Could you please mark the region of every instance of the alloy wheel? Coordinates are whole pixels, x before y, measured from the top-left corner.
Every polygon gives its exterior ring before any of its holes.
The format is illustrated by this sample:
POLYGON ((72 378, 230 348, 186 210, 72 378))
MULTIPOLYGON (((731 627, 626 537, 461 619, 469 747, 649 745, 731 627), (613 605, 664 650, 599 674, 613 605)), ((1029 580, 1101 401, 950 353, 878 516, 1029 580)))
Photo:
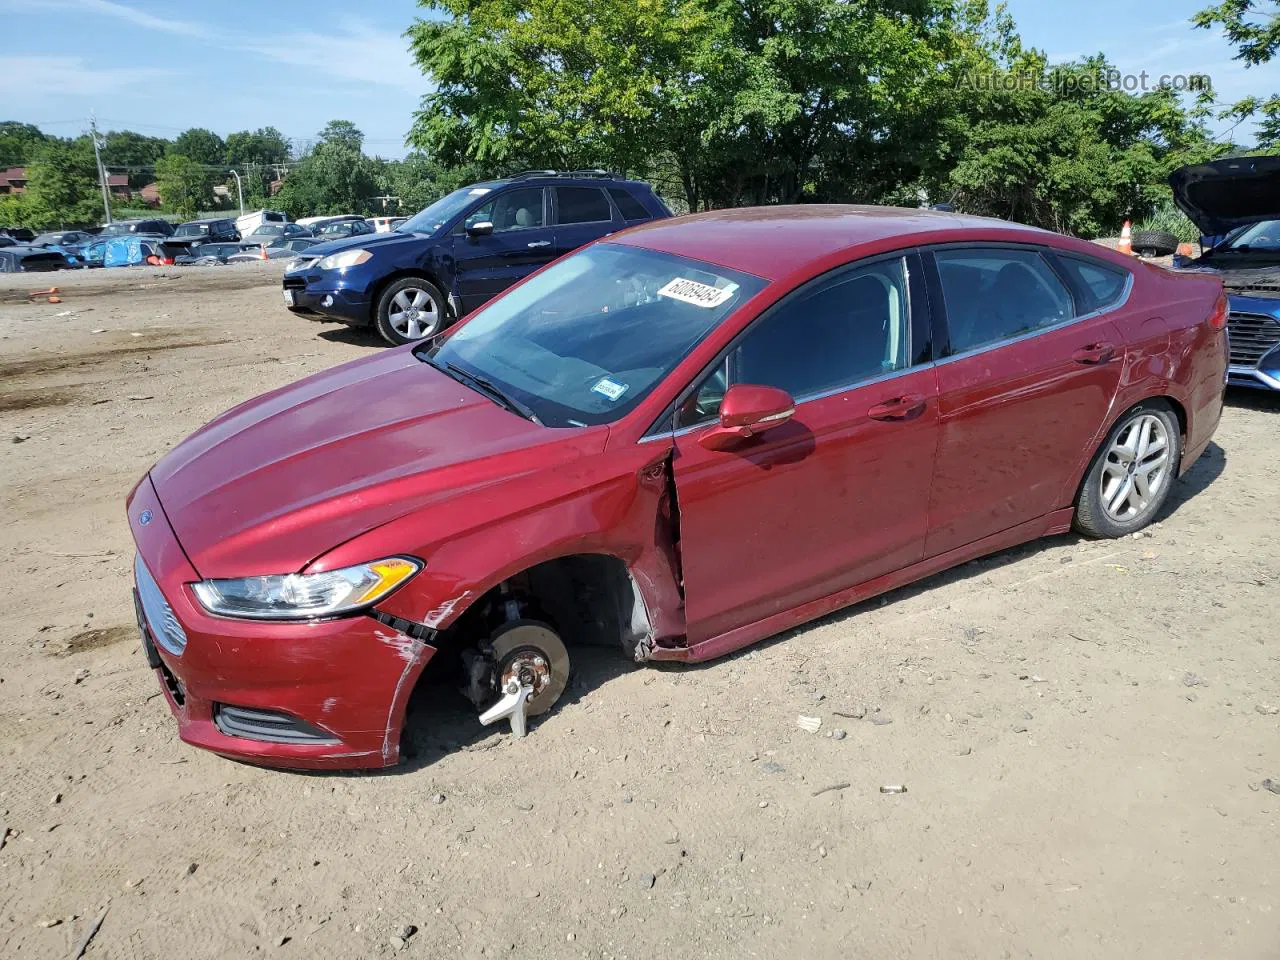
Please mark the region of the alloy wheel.
POLYGON ((1100 480, 1101 503, 1108 516, 1114 521, 1127 522, 1144 513, 1169 480, 1171 472, 1169 434, 1165 423, 1160 417, 1150 414, 1142 414, 1131 421, 1120 431, 1106 453, 1100 480))
POLYGON ((388 318, 393 329, 407 340, 417 340, 433 335, 439 328, 441 321, 441 313, 435 301, 426 290, 413 287, 408 287, 399 291, 392 299, 388 309, 388 318))

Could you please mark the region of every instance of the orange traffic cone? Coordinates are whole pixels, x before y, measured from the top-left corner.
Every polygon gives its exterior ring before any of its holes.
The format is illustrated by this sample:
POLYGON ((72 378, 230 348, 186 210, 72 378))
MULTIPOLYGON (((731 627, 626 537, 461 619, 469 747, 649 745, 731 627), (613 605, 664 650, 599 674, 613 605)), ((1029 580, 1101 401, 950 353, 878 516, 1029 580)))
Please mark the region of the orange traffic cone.
POLYGON ((1133 252, 1132 245, 1132 231, 1130 221, 1126 220, 1123 225, 1120 237, 1116 247, 1117 251, 1131 256, 1133 252))
POLYGON ((268 260, 269 258, 266 245, 262 244, 260 247, 260 260, 268 260))

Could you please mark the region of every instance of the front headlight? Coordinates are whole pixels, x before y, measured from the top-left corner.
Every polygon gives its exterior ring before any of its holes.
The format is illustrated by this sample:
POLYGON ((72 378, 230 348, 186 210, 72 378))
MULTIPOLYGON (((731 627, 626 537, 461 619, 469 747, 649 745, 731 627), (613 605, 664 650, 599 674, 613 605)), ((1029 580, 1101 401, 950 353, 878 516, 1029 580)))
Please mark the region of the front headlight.
POLYGON ((281 620, 327 617, 352 612, 369 606, 386 596, 420 570, 422 565, 419 561, 402 557, 394 557, 365 564, 322 573, 277 575, 225 580, 206 580, 191 585, 201 604, 211 613, 236 618, 281 620))
POLYGON ((320 260, 317 265, 319 269, 328 270, 340 269, 362 264, 371 258, 372 254, 368 250, 362 249, 347 250, 327 256, 320 260))

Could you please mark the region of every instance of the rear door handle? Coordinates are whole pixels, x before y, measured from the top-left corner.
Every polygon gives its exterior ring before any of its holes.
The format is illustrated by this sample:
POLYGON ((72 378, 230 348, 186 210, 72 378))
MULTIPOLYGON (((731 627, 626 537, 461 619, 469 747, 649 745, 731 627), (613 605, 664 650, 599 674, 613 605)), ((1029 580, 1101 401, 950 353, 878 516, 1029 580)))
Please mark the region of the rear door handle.
POLYGON ((924 411, 926 404, 925 396, 910 394, 890 399, 877 404, 870 408, 867 415, 872 419, 884 421, 900 421, 912 419, 924 411))
POLYGON ((1115 356, 1115 348, 1111 343, 1099 342, 1084 346, 1076 350, 1072 355, 1072 359, 1076 362, 1089 365, 1106 363, 1115 356))
POLYGON ((528 248, 539 248, 546 247, 551 245, 551 241, 537 241, 533 242, 529 242, 527 245, 528 248))

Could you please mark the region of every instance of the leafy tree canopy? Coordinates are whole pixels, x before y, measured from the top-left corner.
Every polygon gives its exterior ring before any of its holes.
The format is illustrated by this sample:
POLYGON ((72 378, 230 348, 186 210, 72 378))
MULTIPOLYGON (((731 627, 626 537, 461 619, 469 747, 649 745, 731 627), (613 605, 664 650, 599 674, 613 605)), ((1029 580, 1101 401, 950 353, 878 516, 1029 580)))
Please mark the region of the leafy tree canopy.
POLYGON ((220 166, 225 164, 227 147, 221 137, 211 131, 201 128, 190 128, 177 136, 169 149, 169 153, 185 156, 200 164, 220 166))
POLYGON ((200 163, 185 155, 174 153, 160 158, 156 163, 156 183, 160 197, 165 209, 188 219, 194 217, 199 211, 212 208, 214 200, 210 175, 200 163))

